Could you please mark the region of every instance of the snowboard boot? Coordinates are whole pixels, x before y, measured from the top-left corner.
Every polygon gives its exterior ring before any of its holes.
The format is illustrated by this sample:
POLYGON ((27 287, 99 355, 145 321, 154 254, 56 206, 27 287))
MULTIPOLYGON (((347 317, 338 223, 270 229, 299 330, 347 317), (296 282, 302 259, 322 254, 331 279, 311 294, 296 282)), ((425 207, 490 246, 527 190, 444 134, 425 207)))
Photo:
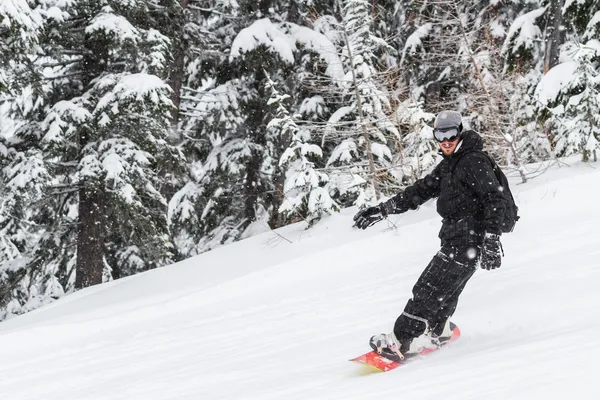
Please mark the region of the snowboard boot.
POLYGON ((432 343, 439 347, 445 343, 445 342, 449 341, 452 335, 452 330, 450 326, 450 319, 447 319, 443 325, 439 325, 434 328, 428 335, 431 339, 432 343))
POLYGON ((399 362, 407 356, 413 355, 418 353, 418 349, 413 344, 414 340, 410 340, 402 343, 398 340, 393 332, 392 333, 375 335, 370 340, 370 347, 379 354, 388 359, 394 361, 399 362))

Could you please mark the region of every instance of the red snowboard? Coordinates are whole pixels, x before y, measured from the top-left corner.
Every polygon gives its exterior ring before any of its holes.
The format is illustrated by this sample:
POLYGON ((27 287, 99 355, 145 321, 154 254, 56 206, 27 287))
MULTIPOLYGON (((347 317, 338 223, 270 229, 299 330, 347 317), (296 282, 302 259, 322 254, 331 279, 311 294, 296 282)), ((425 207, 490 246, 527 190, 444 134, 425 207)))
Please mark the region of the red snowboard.
POLYGON ((349 360, 373 368, 381 372, 386 372, 398 368, 414 358, 432 353, 438 350, 448 344, 456 340, 460 337, 460 329, 452 322, 449 327, 452 329, 452 334, 449 340, 443 343, 441 347, 427 348, 422 349, 420 352, 411 356, 407 356, 404 360, 397 362, 386 358, 380 355, 376 351, 372 351, 356 358, 349 360))

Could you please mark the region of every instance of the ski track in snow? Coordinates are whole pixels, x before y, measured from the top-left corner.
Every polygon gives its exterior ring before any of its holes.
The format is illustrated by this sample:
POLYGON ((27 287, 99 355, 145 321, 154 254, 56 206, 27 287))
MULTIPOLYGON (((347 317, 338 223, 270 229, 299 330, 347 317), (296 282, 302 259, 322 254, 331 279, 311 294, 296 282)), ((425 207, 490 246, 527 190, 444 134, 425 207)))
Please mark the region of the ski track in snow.
POLYGON ((522 214, 515 233, 502 237, 506 255, 501 270, 477 272, 465 290, 454 319, 462 331, 461 339, 443 350, 388 373, 366 373, 363 368, 347 361, 367 351, 371 334, 390 331, 417 278, 438 248, 437 232, 441 224, 432 201, 419 210, 391 218, 398 230, 383 222, 364 232, 351 228, 352 208, 329 218, 307 232, 297 225, 283 228, 279 232, 294 243, 288 244, 269 232, 171 266, 82 291, 34 312, 0 323, 0 398, 13 400, 158 399, 248 399, 273 400, 402 398, 419 399, 529 399, 600 398, 596 375, 600 365, 599 311, 600 208, 598 204, 600 170, 575 162, 571 167, 555 169, 524 185, 511 185, 522 214))

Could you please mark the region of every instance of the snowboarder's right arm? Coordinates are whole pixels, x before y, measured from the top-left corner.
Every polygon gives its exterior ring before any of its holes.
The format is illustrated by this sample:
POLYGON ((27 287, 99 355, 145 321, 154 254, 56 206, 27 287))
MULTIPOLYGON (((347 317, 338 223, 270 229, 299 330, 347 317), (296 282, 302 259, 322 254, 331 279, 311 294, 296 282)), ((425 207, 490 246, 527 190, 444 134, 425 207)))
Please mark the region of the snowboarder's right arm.
POLYGON ((405 212, 411 209, 416 209, 428 200, 439 196, 440 191, 439 164, 432 172, 423 178, 418 180, 411 186, 407 187, 404 191, 399 193, 387 201, 374 206, 359 211, 354 217, 355 226, 361 229, 365 229, 382 220, 389 214, 396 214, 405 212))
POLYGON ((438 197, 440 193, 440 183, 441 181, 439 171, 441 163, 440 162, 431 173, 422 178, 417 180, 415 183, 382 204, 382 206, 387 214, 397 214, 416 209, 421 205, 430 199, 438 197))

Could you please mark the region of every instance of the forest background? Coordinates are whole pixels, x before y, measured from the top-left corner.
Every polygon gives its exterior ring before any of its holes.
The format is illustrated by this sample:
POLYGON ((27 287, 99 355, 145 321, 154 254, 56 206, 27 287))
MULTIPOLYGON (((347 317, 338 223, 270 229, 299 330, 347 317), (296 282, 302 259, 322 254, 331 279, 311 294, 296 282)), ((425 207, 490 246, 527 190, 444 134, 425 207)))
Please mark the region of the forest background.
POLYGON ((436 113, 445 108, 461 111, 468 127, 483 134, 486 149, 505 169, 525 181, 539 175, 550 164, 577 154, 586 162, 597 162, 600 134, 600 0, 453 1, 276 0, 0 0, 0 320, 35 309, 75 290, 170 264, 235 241, 294 222, 304 222, 308 229, 325 216, 346 207, 372 204, 401 190, 432 169, 438 158, 431 127, 436 113))

